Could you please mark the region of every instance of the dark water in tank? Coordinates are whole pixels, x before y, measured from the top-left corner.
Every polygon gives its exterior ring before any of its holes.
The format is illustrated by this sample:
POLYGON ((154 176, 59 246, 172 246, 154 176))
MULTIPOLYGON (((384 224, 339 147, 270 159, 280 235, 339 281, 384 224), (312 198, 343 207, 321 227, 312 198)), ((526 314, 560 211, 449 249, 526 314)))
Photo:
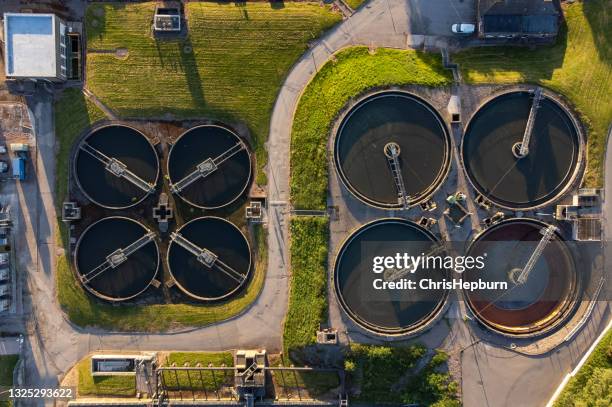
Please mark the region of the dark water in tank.
MULTIPOLYGON (((97 222, 82 235, 76 255, 76 263, 78 272, 82 275, 87 274, 105 261, 106 256, 118 249, 126 247, 145 235, 146 231, 142 225, 128 219, 120 218, 108 218, 97 222)), ((131 297, 146 289, 156 273, 159 260, 157 247, 152 241, 129 256, 128 260, 114 269, 110 268, 92 280, 88 284, 92 289, 106 296, 118 299, 131 297)))
MULTIPOLYGON (((392 256, 399 251, 417 256, 423 253, 428 253, 434 243, 433 237, 412 222, 386 220, 365 226, 354 234, 342 248, 335 269, 335 287, 338 295, 343 299, 345 310, 359 322, 372 329, 384 332, 397 332, 406 331, 420 323, 426 321, 439 306, 447 291, 441 290, 426 291, 422 290, 376 291, 371 284, 373 279, 382 277, 373 273, 371 255, 384 256, 392 256)), ((447 275, 446 270, 434 269, 418 271, 410 279, 430 278, 439 281, 447 275)))
MULTIPOLYGON (((144 136, 137 131, 128 127, 113 125, 96 130, 86 138, 86 142, 103 153, 110 158, 116 158, 128 166, 129 170, 148 182, 155 183, 158 172, 158 158, 153 148, 144 136)), ((94 200, 103 205, 111 207, 124 207, 134 204, 144 197, 146 193, 125 179, 116 176, 106 170, 103 164, 85 151, 79 150, 76 159, 76 174, 80 184, 87 194, 94 200)))
MULTIPOLYGON (((247 240, 239 230, 229 222, 218 218, 200 218, 186 224, 178 231, 181 235, 201 248, 205 248, 216 254, 219 259, 241 274, 248 275, 250 268, 250 250, 247 240)), ((208 268, 197 260, 195 256, 179 245, 172 243, 169 247, 169 265, 171 273, 180 285, 196 297, 208 299, 215 299, 230 293, 240 287, 239 283, 214 267, 208 268)))
MULTIPOLYGON (((216 171, 204 178, 200 178, 179 194, 186 199, 197 206, 211 208, 223 206, 230 203, 242 193, 250 180, 250 161, 249 154, 246 150, 242 150, 223 163, 216 171)), ((221 127, 213 126, 202 126, 190 130, 179 138, 172 148, 169 158, 168 169, 171 182, 176 183, 194 170, 196 166, 208 158, 215 158, 237 144, 239 140, 232 132, 221 127)))
POLYGON ((383 152, 385 144, 392 141, 400 145, 400 162, 406 190, 409 196, 421 197, 439 182, 445 170, 450 142, 445 130, 438 117, 430 108, 415 98, 402 93, 388 92, 365 100, 355 107, 351 113, 344 119, 335 143, 336 159, 345 179, 356 192, 366 199, 382 205, 397 205, 397 190, 390 171, 388 162, 383 152))
POLYGON ((535 206, 551 199, 567 185, 577 164, 579 145, 576 130, 567 114, 561 107, 551 100, 544 98, 538 111, 527 157, 517 160, 512 153, 512 145, 522 140, 531 105, 531 96, 526 92, 514 92, 497 97, 478 111, 468 126, 463 144, 463 152, 466 169, 470 178, 477 188, 492 200, 503 205, 517 208, 535 206))

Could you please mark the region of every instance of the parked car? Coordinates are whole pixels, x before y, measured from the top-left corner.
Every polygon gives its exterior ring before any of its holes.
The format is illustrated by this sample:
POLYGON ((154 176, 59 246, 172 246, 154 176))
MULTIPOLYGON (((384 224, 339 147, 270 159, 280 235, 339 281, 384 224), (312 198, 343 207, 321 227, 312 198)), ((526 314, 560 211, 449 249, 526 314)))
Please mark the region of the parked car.
POLYGON ((4 297, 9 295, 11 290, 10 291, 10 286, 7 284, 2 284, 4 285, 0 285, 0 297, 4 297))
POLYGON ((7 150, 6 145, 0 145, 0 154, 6 154, 7 152, 7 150))
POLYGON ((0 254, 0 265, 7 265, 9 262, 9 257, 10 259, 9 253, 5 252, 1 253, 0 254))
POLYGON ((4 173, 8 172, 9 167, 8 163, 4 160, 0 160, 0 173, 4 173))
POLYGON ((474 34, 475 30, 476 29, 475 24, 467 23, 456 23, 458 24, 453 24, 451 27, 451 31, 456 34, 461 35, 469 35, 474 34))

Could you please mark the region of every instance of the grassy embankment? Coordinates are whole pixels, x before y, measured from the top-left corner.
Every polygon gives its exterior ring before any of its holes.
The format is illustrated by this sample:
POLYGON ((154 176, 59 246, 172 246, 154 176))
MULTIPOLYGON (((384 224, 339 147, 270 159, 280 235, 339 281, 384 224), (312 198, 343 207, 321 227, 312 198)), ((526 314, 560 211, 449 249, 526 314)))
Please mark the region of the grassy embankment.
POLYGON ((568 382, 563 391, 554 403, 554 407, 608 406, 612 405, 612 330, 610 330, 598 345, 586 362, 576 375, 568 382))
POLYGON ((354 10, 357 10, 361 5, 367 1, 368 0, 344 0, 346 4, 354 10))
MULTIPOLYGON (((233 384, 233 371, 205 371, 195 374, 193 373, 188 375, 187 372, 176 372, 164 371, 163 378, 166 387, 170 390, 204 390, 208 392, 213 392, 217 390, 222 386, 227 386, 233 384)), ((210 353, 208 352, 177 352, 170 353, 164 365, 169 366, 174 365, 178 367, 187 366, 194 367, 198 365, 219 367, 224 366, 229 367, 233 367, 233 355, 229 352, 210 353)))
POLYGON ((78 382, 78 396, 102 396, 125 397, 132 397, 136 395, 136 383, 135 376, 91 376, 91 359, 88 357, 79 362, 77 366, 78 382))
MULTIPOLYGON (((0 355, 0 386, 5 387, 9 387, 13 385, 13 376, 15 367, 19 360, 19 355, 0 355)), ((13 406, 13 402, 10 400, 0 400, 0 407, 9 407, 13 406)))
POLYGON ((88 52, 87 71, 87 83, 90 90, 106 105, 123 117, 137 117, 212 118, 234 123, 239 122, 245 123, 251 132, 258 164, 257 181, 265 184, 265 176, 262 169, 267 160, 264 144, 268 135, 272 108, 281 84, 289 69, 307 48, 309 42, 342 19, 340 14, 325 6, 312 2, 284 2, 282 8, 266 2, 232 4, 194 2, 185 4, 189 36, 185 39, 155 40, 150 34, 151 20, 156 2, 135 4, 95 4, 88 7, 86 17, 88 50, 112 50, 123 47, 129 52, 126 59, 118 59, 112 54, 88 52))
POLYGON ((603 164, 607 131, 612 119, 612 27, 612 3, 608 0, 592 0, 563 6, 567 27, 562 30, 556 45, 547 47, 538 47, 532 50, 525 48, 495 47, 476 48, 460 52, 453 56, 453 60, 459 64, 464 81, 474 84, 494 83, 499 84, 526 83, 536 83, 549 88, 566 96, 582 116, 582 120, 588 129, 588 155, 587 168, 584 182, 587 187, 603 186, 603 164))
POLYGON ((328 229, 328 219, 321 217, 302 217, 292 219, 290 224, 291 244, 290 250, 292 275, 290 287, 289 306, 284 325, 283 344, 286 355, 292 351, 296 351, 304 347, 315 343, 317 330, 320 324, 327 320, 327 275, 328 229))
POLYGON ((11 386, 13 383, 13 373, 16 365, 19 359, 19 355, 0 355, 0 386, 11 386))
POLYGON ((422 367, 418 368, 419 362, 426 356, 426 348, 421 345, 399 346, 381 346, 353 344, 349 349, 345 363, 345 368, 348 374, 348 379, 352 385, 359 387, 360 391, 354 401, 368 403, 380 403, 422 405, 441 407, 457 407, 461 405, 456 396, 458 383, 452 382, 450 375, 442 369, 449 357, 443 352, 437 351, 422 367))
MULTIPOLYGON (((303 366, 302 352, 305 348, 316 343, 316 332, 321 324, 327 320, 327 285, 328 221, 327 217, 301 217, 292 219, 290 223, 291 246, 290 250, 292 275, 290 285, 289 308, 284 322, 283 337, 284 361, 285 365, 292 363, 303 366)), ((337 374, 332 372, 307 372, 289 373, 274 372, 274 377, 277 384, 293 388, 307 389, 311 396, 316 397, 339 385, 339 379, 337 374)))

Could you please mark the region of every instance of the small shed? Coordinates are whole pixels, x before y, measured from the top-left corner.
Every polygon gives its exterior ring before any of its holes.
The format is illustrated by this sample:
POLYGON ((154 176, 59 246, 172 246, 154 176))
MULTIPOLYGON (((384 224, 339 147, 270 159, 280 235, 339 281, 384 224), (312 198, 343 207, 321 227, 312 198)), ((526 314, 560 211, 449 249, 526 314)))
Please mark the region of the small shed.
POLYGON ((153 28, 155 32, 168 33, 176 33, 181 32, 182 28, 181 19, 181 11, 180 4, 170 3, 166 3, 156 7, 154 18, 153 28))

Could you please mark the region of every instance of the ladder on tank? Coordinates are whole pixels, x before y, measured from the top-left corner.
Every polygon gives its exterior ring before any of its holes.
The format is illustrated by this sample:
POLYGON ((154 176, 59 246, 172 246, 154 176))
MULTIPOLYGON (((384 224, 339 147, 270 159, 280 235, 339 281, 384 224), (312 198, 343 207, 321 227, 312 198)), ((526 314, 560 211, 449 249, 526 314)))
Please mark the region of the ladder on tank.
POLYGON ((410 198, 407 194, 403 178, 401 171, 401 167, 399 162, 400 148, 398 144, 394 142, 389 142, 384 147, 384 153, 387 159, 396 188, 398 199, 398 203, 401 204, 403 209, 408 209, 410 202, 410 198))
POLYGON ((205 178, 217 170, 219 166, 239 152, 247 148, 241 140, 239 142, 225 151, 215 158, 208 158, 197 165, 195 169, 180 180, 175 183, 170 185, 170 188, 173 193, 179 193, 199 179, 205 178))
POLYGON ((116 158, 112 158, 107 156, 96 148, 85 142, 81 144, 80 149, 84 151, 99 161, 104 165, 105 170, 119 178, 123 178, 146 193, 152 193, 155 189, 154 185, 144 180, 128 169, 127 165, 116 158))
POLYGON ((200 247, 183 236, 179 233, 173 232, 170 237, 172 242, 177 244, 195 256, 198 261, 211 270, 214 266, 215 267, 222 272, 240 284, 246 279, 245 275, 237 271, 219 259, 217 255, 209 249, 200 247))
POLYGON ((150 231, 143 236, 126 247, 118 249, 105 257, 105 261, 87 273, 81 276, 81 280, 85 285, 103 273, 107 270, 116 268, 125 262, 128 258, 131 255, 142 248, 153 240, 156 234, 150 231))
POLYGON ((547 246, 553 238, 555 233, 559 229, 555 226, 551 225, 544 229, 539 232, 543 235, 537 246, 525 265, 522 269, 515 269, 514 273, 518 273, 518 277, 514 278, 516 284, 524 284, 527 280, 532 270, 547 246))
POLYGON ((534 92, 533 99, 528 119, 524 133, 522 141, 516 144, 513 148, 516 158, 523 158, 529 154, 529 149, 530 141, 532 136, 536 118, 539 109, 541 105, 540 104, 543 96, 542 92, 542 88, 537 87, 534 92))

